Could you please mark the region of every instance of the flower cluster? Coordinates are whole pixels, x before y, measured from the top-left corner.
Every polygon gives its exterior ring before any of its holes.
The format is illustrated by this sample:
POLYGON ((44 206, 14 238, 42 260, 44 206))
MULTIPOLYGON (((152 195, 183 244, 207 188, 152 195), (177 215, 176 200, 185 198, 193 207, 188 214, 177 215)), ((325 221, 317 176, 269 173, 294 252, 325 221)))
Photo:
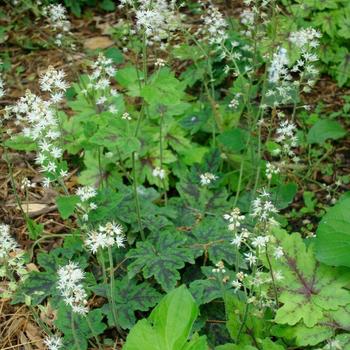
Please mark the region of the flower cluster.
POLYGON ((310 92, 316 81, 316 78, 318 74, 318 69, 314 66, 314 62, 318 61, 318 57, 314 51, 319 45, 319 39, 321 35, 318 31, 312 28, 307 28, 292 33, 290 34, 289 41, 301 50, 300 51, 301 56, 290 70, 294 73, 299 73, 300 78, 299 85, 303 85, 303 91, 307 93, 310 92))
MULTIPOLYGON (((5 87, 1 72, 0 73, 0 98, 1 98, 5 95, 6 91, 5 92, 5 87)), ((1 60, 0 63, 1 65, 1 60)))
POLYGON ((53 336, 49 336, 44 339, 44 344, 47 346, 48 350, 58 350, 62 348, 63 344, 62 338, 60 336, 54 335, 53 336))
POLYGON ((85 244, 90 251, 94 254, 100 249, 104 249, 108 247, 116 246, 119 248, 124 247, 125 237, 122 226, 113 222, 109 222, 103 226, 101 224, 97 230, 89 231, 85 243, 85 244))
POLYGON ((118 113, 118 110, 115 106, 113 97, 117 96, 118 92, 113 88, 111 88, 111 80, 115 75, 116 69, 111 58, 106 58, 103 54, 99 54, 97 60, 91 64, 92 72, 88 76, 89 81, 84 89, 81 90, 81 94, 86 98, 88 102, 92 101, 94 105, 96 105, 99 112, 105 111, 107 110, 114 114, 118 113))
POLYGON ((278 211, 270 199, 270 194, 267 192, 263 190, 261 194, 252 202, 252 211, 251 216, 256 219, 260 223, 268 224, 272 225, 275 224, 275 220, 273 219, 273 215, 278 213, 278 211))
POLYGON ((290 157, 294 162, 298 162, 299 158, 294 154, 293 148, 298 147, 298 139, 296 135, 296 129, 297 131, 296 125, 292 122, 286 121, 282 121, 276 131, 275 141, 282 147, 274 153, 277 155, 282 152, 282 156, 290 157))
POLYGON ((278 83, 281 79, 288 79, 288 67, 289 61, 287 53, 287 50, 284 48, 279 48, 276 53, 274 53, 271 64, 269 68, 269 81, 272 83, 278 83))
POLYGON ((241 222, 244 221, 245 217, 243 214, 242 216, 239 208, 234 208, 230 213, 226 214, 223 215, 223 218, 229 222, 228 228, 230 231, 234 231, 235 230, 241 226, 241 222))
POLYGON ((95 210, 98 206, 93 202, 89 200, 93 198, 97 195, 97 193, 96 189, 90 186, 81 186, 83 187, 79 187, 76 191, 76 194, 80 199, 81 202, 77 204, 77 208, 82 212, 82 218, 84 221, 88 221, 89 215, 88 217, 90 210, 95 210))
POLYGON ((269 162, 266 163, 266 168, 265 173, 268 180, 271 180, 273 175, 281 173, 280 172, 280 168, 275 164, 273 164, 269 162))
POLYGON ((162 180, 165 179, 166 174, 164 169, 160 168, 161 167, 157 167, 153 169, 152 174, 155 177, 157 177, 162 180))
POLYGON ((207 172, 205 173, 200 175, 200 182, 202 186, 206 186, 210 184, 218 178, 217 176, 211 173, 207 172))
POLYGON ((24 281, 28 273, 28 272, 25 266, 24 257, 24 252, 19 248, 17 243, 15 239, 10 235, 10 227, 4 224, 0 224, 0 278, 4 277, 10 280, 8 288, 1 292, 0 295, 2 297, 9 297, 17 288, 17 284, 14 280, 19 277, 19 281, 24 281))
POLYGON ((73 312, 83 315, 86 315, 88 311, 87 302, 87 294, 83 287, 82 282, 84 278, 84 271, 79 267, 77 263, 73 262, 69 262, 68 264, 59 268, 58 273, 58 279, 57 288, 63 298, 65 303, 71 307, 73 312))
POLYGON ((44 7, 43 10, 43 14, 46 18, 50 28, 56 33, 57 33, 55 39, 55 44, 60 47, 63 43, 65 35, 69 34, 71 26, 70 21, 68 20, 66 8, 60 4, 51 4, 44 7))
POLYGON ((227 31, 228 25, 226 21, 220 11, 214 6, 211 3, 208 8, 205 10, 205 14, 202 16, 203 26, 200 31, 203 35, 205 40, 211 45, 219 46, 223 44, 228 37, 227 31))
MULTIPOLYGON (((135 14, 136 20, 136 30, 144 34, 147 40, 147 44, 152 46, 155 43, 164 41, 170 39, 171 35, 181 26, 181 16, 176 11, 175 5, 176 1, 172 0, 169 2, 165 0, 141 0, 135 14)), ((165 48, 164 43, 160 48, 165 48)))
POLYGON ((63 98, 63 94, 69 86, 64 80, 64 72, 55 70, 52 66, 44 73, 40 79, 40 85, 41 91, 50 93, 50 99, 47 101, 27 90, 25 96, 21 97, 16 104, 7 108, 6 113, 10 116, 15 116, 16 120, 16 124, 22 126, 22 131, 25 136, 30 138, 37 143, 39 151, 36 158, 36 163, 40 165, 42 170, 46 175, 43 183, 46 188, 52 182, 68 175, 64 164, 58 161, 62 156, 63 152, 59 142, 60 134, 58 122, 54 104, 58 102, 63 98))
POLYGON ((41 75, 39 82, 41 91, 46 92, 50 92, 51 98, 51 103, 57 103, 62 101, 64 93, 69 86, 65 80, 65 72, 62 70, 56 70, 51 65, 45 73, 41 75))

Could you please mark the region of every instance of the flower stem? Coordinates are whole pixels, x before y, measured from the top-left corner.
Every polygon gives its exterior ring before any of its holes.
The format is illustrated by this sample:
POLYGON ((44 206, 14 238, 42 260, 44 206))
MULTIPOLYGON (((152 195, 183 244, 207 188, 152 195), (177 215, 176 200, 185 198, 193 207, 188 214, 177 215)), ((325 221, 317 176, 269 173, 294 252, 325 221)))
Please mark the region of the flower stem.
POLYGON ((114 322, 117 328, 118 328, 118 317, 116 308, 115 304, 116 305, 114 294, 115 290, 114 285, 114 266, 112 252, 111 247, 108 247, 109 267, 110 287, 110 302, 113 316, 114 322))
POLYGON ((91 321, 90 321, 88 316, 86 316, 86 320, 89 327, 98 346, 99 350, 102 350, 103 349, 101 344, 97 336, 91 323, 91 321))

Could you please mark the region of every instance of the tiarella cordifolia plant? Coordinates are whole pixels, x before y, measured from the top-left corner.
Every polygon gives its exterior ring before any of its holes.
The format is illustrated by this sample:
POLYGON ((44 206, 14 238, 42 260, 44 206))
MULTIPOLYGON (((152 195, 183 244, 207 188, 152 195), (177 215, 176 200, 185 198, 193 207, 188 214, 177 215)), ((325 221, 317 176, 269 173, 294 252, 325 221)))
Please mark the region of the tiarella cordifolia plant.
MULTIPOLYGON (((69 86, 64 71, 51 67, 39 77, 40 95, 28 91, 17 103, 6 108, 7 117, 13 116, 21 134, 5 140, 5 158, 9 167, 9 176, 18 208, 24 193, 27 207, 45 191, 35 175, 21 173, 19 182, 12 170, 8 149, 18 144, 37 153, 35 158, 45 178, 44 185, 52 184, 49 199, 56 193, 55 203, 62 221, 55 212, 51 221, 32 220, 23 210, 28 230, 29 257, 37 267, 23 279, 19 267, 8 262, 19 251, 6 226, 2 228, 3 251, 0 257, 6 264, 6 281, 14 282, 13 303, 25 303, 34 315, 40 311, 40 326, 48 336, 43 342, 48 349, 77 350, 121 346, 127 350, 182 350, 189 349, 248 350, 327 349, 332 346, 348 347, 350 294, 347 288, 348 272, 325 264, 350 265, 339 224, 347 223, 348 197, 342 198, 326 215, 320 226, 321 234, 314 238, 315 224, 337 197, 335 192, 346 187, 346 181, 324 187, 314 195, 307 186, 309 178, 315 187, 320 181, 320 165, 334 149, 329 139, 340 140, 345 134, 344 128, 333 120, 308 115, 309 105, 304 100, 316 83, 320 33, 311 27, 286 26, 283 16, 289 10, 288 1, 264 0, 244 0, 242 11, 234 19, 220 2, 133 1, 125 0, 118 5, 118 17, 123 19, 107 32, 118 44, 90 57, 81 76, 69 86), (326 237, 329 231, 342 238, 329 244, 326 237), (303 239, 298 233, 289 234, 281 227, 305 232, 303 239), (318 201, 322 191, 327 194, 322 205, 318 201), (194 323, 201 308, 200 322, 194 323), (290 207, 295 197, 300 199, 290 207)), ((68 42, 65 38, 73 26, 63 5, 51 5, 46 8, 47 22, 55 33, 56 44, 64 48, 68 42)), ((103 6, 115 6, 104 0, 103 6)))

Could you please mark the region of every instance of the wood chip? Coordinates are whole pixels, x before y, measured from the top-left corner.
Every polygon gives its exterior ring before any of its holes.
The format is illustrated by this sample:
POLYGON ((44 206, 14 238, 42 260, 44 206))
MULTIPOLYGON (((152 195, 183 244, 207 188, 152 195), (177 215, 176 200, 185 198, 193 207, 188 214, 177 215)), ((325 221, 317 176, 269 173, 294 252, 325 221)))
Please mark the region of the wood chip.
POLYGON ((109 47, 113 45, 114 43, 109 37, 105 36, 98 36, 90 38, 84 41, 84 48, 87 49, 95 50, 96 49, 104 49, 109 47))

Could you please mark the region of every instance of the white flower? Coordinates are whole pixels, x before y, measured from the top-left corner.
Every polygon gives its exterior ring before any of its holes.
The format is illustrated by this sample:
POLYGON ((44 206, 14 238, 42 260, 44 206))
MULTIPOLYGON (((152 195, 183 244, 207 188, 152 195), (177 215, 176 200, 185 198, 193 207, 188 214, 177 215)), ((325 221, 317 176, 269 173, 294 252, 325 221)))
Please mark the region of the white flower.
POLYGON ((214 45, 219 45, 223 43, 228 37, 227 31, 228 25, 222 14, 220 12, 214 5, 210 5, 202 17, 203 22, 204 20, 204 25, 201 30, 205 35, 205 39, 208 40, 209 44, 214 45))
POLYGON ((205 186, 209 185, 212 181, 215 181, 218 177, 215 175, 211 173, 206 172, 206 173, 200 175, 200 182, 202 186, 205 186))
POLYGON ((280 173, 280 169, 276 165, 269 162, 267 162, 266 165, 266 170, 265 172, 267 179, 271 180, 273 175, 276 174, 280 173))
POLYGON ((104 96, 102 96, 98 98, 96 102, 97 105, 103 105, 107 100, 108 99, 104 96))
POLYGON ((55 93, 61 93, 67 90, 68 86, 68 85, 64 79, 65 77, 65 72, 62 70, 57 70, 51 66, 50 66, 47 71, 43 74, 41 76, 39 80, 40 86, 41 91, 45 92, 47 91, 55 93))
POLYGON ((88 232, 87 237, 85 241, 85 244, 90 251, 94 254, 100 249, 104 249, 108 247, 111 247, 115 245, 119 248, 124 247, 126 239, 123 230, 122 226, 113 222, 108 222, 105 226, 100 225, 98 229, 88 232))
POLYGON ((249 264, 251 267, 256 264, 257 260, 257 257, 251 252, 247 252, 249 253, 244 253, 245 259, 249 264))
POLYGON ((127 120, 131 120, 132 119, 129 113, 127 112, 125 112, 124 114, 123 112, 122 119, 127 120))
POLYGON ((49 336, 44 339, 44 344, 47 346, 48 350, 58 350, 63 346, 62 339, 62 338, 56 335, 52 335, 54 336, 49 336))
POLYGON ((164 179, 166 174, 164 169, 159 168, 161 167, 157 167, 153 169, 152 174, 155 177, 157 177, 161 179, 162 180, 164 179))
POLYGON ((305 48, 306 46, 310 46, 314 48, 318 46, 318 40, 321 36, 320 32, 319 32, 313 28, 308 28, 293 32, 292 32, 289 37, 289 41, 295 45, 300 48, 305 48))
MULTIPOLYGON (((43 13, 47 18, 47 22, 48 20, 49 24, 54 31, 67 32, 69 32, 70 28, 70 23, 67 16, 65 7, 63 5, 59 4, 52 4, 47 6, 43 8, 43 13)), ((60 38, 60 36, 58 36, 58 41, 60 38)))
POLYGON ((235 245, 238 248, 240 248, 241 245, 244 241, 244 237, 241 235, 237 234, 231 242, 231 244, 235 245))
POLYGON ((241 222, 244 221, 245 217, 244 215, 241 215, 240 210, 239 208, 234 208, 229 214, 225 214, 223 215, 224 219, 228 221, 229 223, 228 229, 232 231, 241 226, 241 222))
POLYGON ((18 245, 16 241, 10 234, 10 228, 9 226, 4 224, 0 224, 0 262, 1 260, 2 259, 7 258, 10 252, 17 251, 18 247, 18 245))
POLYGON ((235 280, 232 282, 232 286, 234 287, 235 292, 236 292, 242 287, 242 283, 237 280, 235 280))
POLYGON ((286 67, 288 66, 289 62, 287 54, 287 50, 283 48, 279 48, 277 52, 275 53, 274 53, 272 61, 269 70, 269 81, 272 83, 276 83, 280 81, 280 79, 285 77, 288 73, 288 71, 286 67))
POLYGON ((26 177, 22 179, 21 184, 21 190, 25 190, 31 188, 35 188, 36 186, 36 184, 31 182, 28 178, 27 179, 26 177))
POLYGON ((42 184, 44 188, 48 188, 50 187, 51 179, 46 177, 44 177, 42 183, 42 184))
POLYGON ((276 247, 274 252, 273 255, 275 259, 279 259, 284 256, 283 248, 279 246, 277 247, 276 247))
POLYGON ((278 213, 278 211, 269 199, 269 195, 266 191, 253 201, 252 206, 252 214, 251 214, 253 217, 258 219, 258 221, 263 222, 268 222, 273 214, 278 213))
POLYGON ((96 189, 90 186, 86 186, 82 187, 79 187, 76 191, 76 196, 77 194, 80 198, 82 202, 88 201, 90 199, 96 196, 97 194, 97 193, 96 189))
POLYGON ((82 282, 84 278, 84 271, 79 267, 77 263, 73 262, 69 262, 68 264, 64 266, 59 268, 58 273, 58 278, 57 287, 66 304, 72 307, 72 312, 78 313, 82 315, 86 315, 88 311, 87 302, 87 294, 84 289, 82 282))
POLYGON ((164 59, 160 58, 158 58, 155 63, 155 66, 161 68, 159 67, 164 67, 166 62, 164 59))
POLYGON ((225 267, 223 261, 219 261, 219 262, 215 264, 216 268, 212 269, 212 272, 215 273, 224 273, 226 272, 225 267))

